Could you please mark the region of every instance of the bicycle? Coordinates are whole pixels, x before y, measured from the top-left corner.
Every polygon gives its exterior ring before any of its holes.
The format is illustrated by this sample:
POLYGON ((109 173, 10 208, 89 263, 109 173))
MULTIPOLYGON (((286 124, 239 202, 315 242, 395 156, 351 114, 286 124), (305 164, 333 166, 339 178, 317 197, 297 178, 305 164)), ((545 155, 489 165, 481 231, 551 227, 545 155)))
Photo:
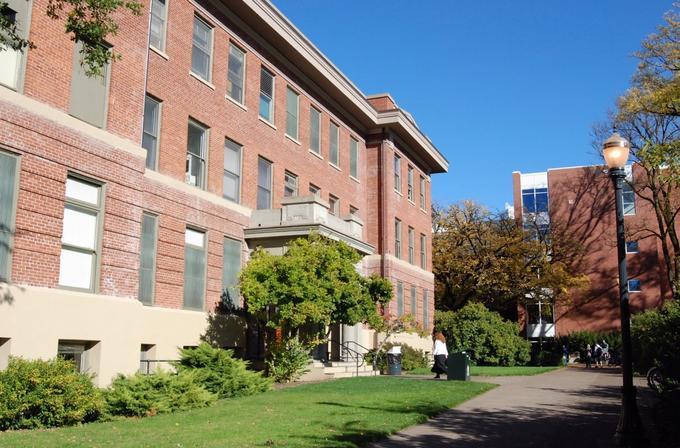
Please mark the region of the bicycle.
POLYGON ((657 393, 662 394, 663 392, 672 388, 667 376, 664 371, 661 367, 653 367, 648 370, 646 377, 649 387, 657 393))

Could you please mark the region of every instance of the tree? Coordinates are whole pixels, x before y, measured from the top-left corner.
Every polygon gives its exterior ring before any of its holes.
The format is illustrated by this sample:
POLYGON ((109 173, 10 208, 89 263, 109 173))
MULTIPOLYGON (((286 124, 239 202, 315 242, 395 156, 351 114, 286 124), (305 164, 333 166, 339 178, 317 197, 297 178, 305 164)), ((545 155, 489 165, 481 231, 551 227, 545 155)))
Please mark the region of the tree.
MULTIPOLYGON (((58 20, 65 16, 65 32, 71 35, 72 40, 81 44, 82 63, 88 76, 101 76, 103 68, 109 62, 120 58, 119 54, 114 52, 107 42, 110 37, 116 35, 119 27, 114 16, 122 11, 126 10, 135 15, 141 14, 142 3, 132 0, 49 0, 46 13, 51 19, 58 20)), ((0 0, 0 51, 5 51, 9 48, 16 50, 24 51, 29 48, 35 48, 35 44, 22 36, 20 30, 21 24, 16 23, 11 15, 6 13, 9 9, 8 4, 0 0)))
POLYGON ((617 102, 616 109, 607 123, 595 127, 596 144, 598 149, 613 127, 631 142, 631 158, 641 170, 639 175, 635 176, 631 185, 637 196, 653 210, 654 220, 650 222, 643 222, 628 230, 635 239, 656 238, 660 244, 667 276, 674 298, 680 298, 680 236, 676 227, 676 220, 680 210, 680 103, 680 19, 674 10, 665 15, 665 25, 658 27, 658 33, 650 35, 642 44, 642 49, 636 54, 640 62, 632 80, 632 86, 617 102))
POLYGON ((557 300, 568 301, 567 289, 584 286, 587 281, 584 276, 574 274, 566 263, 557 259, 552 255, 558 244, 544 233, 527 231, 506 216, 495 216, 483 207, 469 200, 444 209, 436 208, 433 213, 435 233, 433 239, 433 267, 435 282, 437 308, 441 310, 457 310, 469 302, 482 302, 491 308, 502 309, 509 304, 557 300))
POLYGON ((240 275, 240 286, 249 312, 253 313, 270 328, 281 328, 288 335, 296 334, 299 329, 307 324, 340 324, 353 325, 360 322, 374 324, 379 322, 378 306, 386 304, 392 298, 391 282, 378 276, 364 277, 357 272, 355 265, 361 260, 361 256, 345 243, 330 240, 315 233, 306 238, 301 238, 292 242, 284 255, 276 256, 258 248, 240 275))

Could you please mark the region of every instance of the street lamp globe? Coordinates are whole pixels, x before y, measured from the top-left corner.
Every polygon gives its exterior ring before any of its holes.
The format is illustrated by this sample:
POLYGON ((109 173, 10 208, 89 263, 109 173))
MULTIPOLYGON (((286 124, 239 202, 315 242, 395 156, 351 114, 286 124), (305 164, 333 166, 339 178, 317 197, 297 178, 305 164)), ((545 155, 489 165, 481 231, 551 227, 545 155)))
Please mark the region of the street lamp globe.
POLYGON ((629 156, 630 146, 628 141, 616 132, 606 140, 603 145, 603 154, 607 165, 610 169, 623 168, 626 164, 629 156))

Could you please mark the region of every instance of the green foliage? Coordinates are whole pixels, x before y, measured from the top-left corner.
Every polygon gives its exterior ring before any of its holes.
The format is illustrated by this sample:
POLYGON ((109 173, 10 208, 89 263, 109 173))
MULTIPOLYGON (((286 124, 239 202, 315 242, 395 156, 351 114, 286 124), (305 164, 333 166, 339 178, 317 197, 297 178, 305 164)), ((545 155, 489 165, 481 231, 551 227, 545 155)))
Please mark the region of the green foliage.
POLYGON ((680 303, 676 299, 665 303, 662 308, 655 310, 649 310, 633 316, 631 330, 634 367, 640 372, 646 372, 651 366, 661 366, 669 373, 673 375, 680 375, 680 303))
POLYGON ((450 352, 465 351, 476 364, 483 365, 495 365, 510 366, 526 364, 530 358, 530 343, 520 336, 517 324, 503 319, 498 313, 488 310, 482 303, 471 303, 456 311, 435 311, 435 330, 443 332, 447 340, 447 345, 450 352))
POLYGON ((266 391, 270 389, 270 381, 262 377, 261 373, 248 370, 248 362, 237 358, 233 358, 233 351, 213 347, 203 341, 197 348, 180 349, 180 359, 175 365, 179 373, 192 372, 195 376, 196 381, 207 390, 221 398, 244 396, 266 391))
POLYGON ((179 374, 168 373, 160 370, 150 375, 137 374, 129 376, 119 375, 112 383, 111 387, 104 392, 108 414, 114 416, 132 416, 141 417, 208 406, 218 398, 202 386, 198 381, 196 372, 183 372, 179 374))
POLYGON ((378 356, 376 350, 371 350, 365 357, 365 362, 369 365, 373 363, 373 359, 376 358, 376 367, 382 372, 387 372, 387 351, 397 344, 401 347, 402 361, 402 371, 412 371, 418 369, 424 369, 429 367, 429 361, 423 350, 414 348, 407 344, 386 343, 378 356))
POLYGON ((0 371, 0 430, 42 428, 76 424, 96 420, 102 411, 103 403, 100 392, 93 384, 89 375, 75 372, 73 363, 59 358, 47 361, 39 360, 25 360, 11 357, 7 369, 0 371))
POLYGON ((326 325, 333 323, 352 325, 361 322, 373 322, 378 320, 377 305, 389 302, 392 294, 388 281, 374 277, 364 278, 356 271, 355 265, 362 257, 346 243, 330 240, 315 233, 306 238, 293 240, 284 256, 274 256, 261 249, 256 250, 247 265, 240 274, 240 287, 250 312, 255 314, 271 328, 282 327, 290 332, 306 324, 322 323, 326 325), (276 314, 267 312, 276 308, 276 314))
POLYGON ((294 381, 309 370, 307 367, 309 363, 311 345, 301 342, 297 336, 274 343, 266 362, 269 376, 278 383, 285 383, 294 381))

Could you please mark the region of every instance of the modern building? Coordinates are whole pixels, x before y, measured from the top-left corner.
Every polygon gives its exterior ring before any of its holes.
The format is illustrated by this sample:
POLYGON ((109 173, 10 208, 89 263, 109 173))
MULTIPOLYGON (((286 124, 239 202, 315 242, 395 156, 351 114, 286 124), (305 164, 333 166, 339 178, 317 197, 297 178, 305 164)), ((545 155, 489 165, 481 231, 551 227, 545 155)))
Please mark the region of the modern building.
MULTIPOLYGON (((136 372, 143 360, 176 359, 178 347, 194 346, 207 331, 216 331, 221 345, 251 359, 262 355, 259 331, 242 318, 234 318, 218 328, 208 328, 212 312, 224 297, 237 307, 243 305, 235 282, 239 271, 256 245, 280 254, 288 241, 314 231, 348 243, 365 256, 360 268, 365 275, 376 272, 394 282, 395 297, 388 310, 393 314, 412 313, 424 328, 432 326, 434 281, 431 266, 430 176, 447 171, 448 162, 408 114, 387 94, 366 96, 284 16, 267 0, 145 0, 141 16, 121 15, 119 32, 108 43, 123 57, 105 68, 103 77, 88 77, 81 65, 79 49, 64 32, 63 23, 46 18, 46 0, 9 0, 8 15, 37 47, 22 53, 11 50, 0 51, 0 258, 0 276, 5 279, 0 302, 0 367, 12 356, 50 359, 58 354, 74 359, 81 370, 95 373, 98 384, 106 385, 115 374, 136 372)), ((374 343, 372 333, 361 326, 337 328, 337 337, 369 346, 374 343)))
MULTIPOLYGON (((571 251, 562 255, 577 271, 589 278, 589 287, 569 291, 567 303, 538 303, 529 307, 523 317, 527 337, 534 338, 558 336, 581 330, 607 331, 618 329, 620 325, 614 189, 609 177, 600 165, 550 169, 546 172, 532 173, 513 172, 514 210, 515 218, 527 228, 562 240, 571 251)), ((657 306, 671 295, 664 267, 662 251, 657 239, 649 237, 640 239, 640 230, 657 222, 651 205, 638 198, 628 182, 624 190, 624 211, 626 228, 630 236, 626 244, 631 310, 635 312, 657 306)), ((629 182, 634 184, 636 176, 643 175, 636 165, 626 167, 629 182)))

